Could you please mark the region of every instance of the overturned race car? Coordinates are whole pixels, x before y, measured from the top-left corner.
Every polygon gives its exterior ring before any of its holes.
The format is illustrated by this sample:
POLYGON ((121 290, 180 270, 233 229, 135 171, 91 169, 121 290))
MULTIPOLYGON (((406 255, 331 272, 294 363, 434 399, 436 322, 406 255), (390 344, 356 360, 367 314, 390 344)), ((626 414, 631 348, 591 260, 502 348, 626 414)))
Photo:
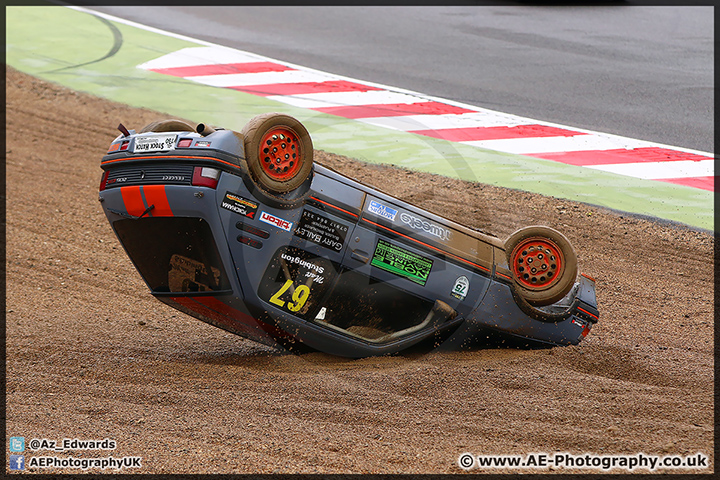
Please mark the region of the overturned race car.
POLYGON ((566 238, 554 229, 540 226, 521 228, 504 241, 424 210, 313 162, 313 144, 305 126, 287 114, 269 113, 252 118, 241 132, 171 119, 150 123, 138 133, 119 124, 120 133, 100 162, 103 170, 99 199, 114 232, 155 298, 209 324, 259 342, 299 351, 309 348, 340 356, 357 357, 394 353, 421 343, 459 348, 491 333, 518 339, 529 344, 564 345, 580 343, 598 319, 594 279, 578 273, 576 253, 566 238))

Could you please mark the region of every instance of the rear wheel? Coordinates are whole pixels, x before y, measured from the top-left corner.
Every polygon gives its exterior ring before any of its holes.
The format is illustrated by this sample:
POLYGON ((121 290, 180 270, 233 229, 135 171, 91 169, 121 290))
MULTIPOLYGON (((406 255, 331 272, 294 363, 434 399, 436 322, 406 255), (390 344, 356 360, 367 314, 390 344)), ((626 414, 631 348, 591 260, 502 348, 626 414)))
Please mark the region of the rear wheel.
POLYGON ((244 139, 245 155, 249 172, 254 182, 262 190, 276 197, 286 197, 306 184, 312 174, 313 158, 313 146, 309 133, 301 123, 293 117, 279 113, 267 113, 255 117, 246 124, 241 133, 244 139))
POLYGON ((569 241, 559 232, 548 227, 538 226, 531 226, 519 230, 512 234, 505 242, 505 248, 508 264, 515 282, 516 292, 531 305, 540 306, 549 305, 563 298, 573 287, 578 271, 576 254, 569 241))
POLYGON ((184 121, 175 119, 166 119, 152 122, 144 127, 139 133, 158 132, 187 131, 195 131, 195 127, 192 125, 184 121))

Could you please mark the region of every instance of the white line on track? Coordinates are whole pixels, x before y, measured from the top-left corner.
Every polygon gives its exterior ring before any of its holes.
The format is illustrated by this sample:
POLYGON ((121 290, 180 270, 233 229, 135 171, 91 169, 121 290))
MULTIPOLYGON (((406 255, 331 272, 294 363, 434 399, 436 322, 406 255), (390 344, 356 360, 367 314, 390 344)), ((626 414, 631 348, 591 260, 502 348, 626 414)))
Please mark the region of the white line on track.
POLYGON ((321 82, 329 80, 326 76, 322 76, 315 73, 296 70, 286 70, 288 71, 236 74, 192 76, 186 78, 196 82, 212 86, 221 87, 233 87, 272 84, 301 83, 306 82, 321 82))
POLYGON ((288 68, 284 71, 252 73, 224 73, 186 76, 187 80, 218 87, 243 87, 298 84, 317 84, 319 93, 271 95, 267 98, 297 107, 311 109, 326 109, 330 107, 356 108, 382 106, 410 105, 431 102, 462 108, 473 112, 445 114, 403 114, 406 109, 400 108, 388 116, 355 119, 364 123, 409 132, 426 130, 424 134, 441 138, 451 138, 460 143, 508 153, 527 155, 554 155, 557 161, 573 163, 573 152, 582 157, 584 152, 610 152, 596 160, 583 156, 582 161, 590 168, 645 179, 685 179, 682 183, 713 191, 715 186, 708 178, 714 175, 713 153, 704 152, 607 134, 511 115, 403 89, 345 77, 269 58, 177 34, 80 7, 68 6, 70 8, 151 32, 179 39, 202 46, 185 48, 142 64, 138 68, 155 71, 183 67, 200 67, 212 65, 247 64, 255 62, 267 62, 288 68), (366 91, 333 91, 330 84, 341 81, 374 88, 366 91), (506 129, 493 130, 493 127, 515 127, 530 126, 522 131, 525 136, 520 138, 507 138, 506 129), (464 140, 465 133, 452 129, 490 129, 467 134, 477 134, 481 140, 464 140), (649 148, 652 154, 661 156, 664 161, 654 162, 647 158, 649 148), (638 162, 629 161, 628 156, 637 155, 638 162), (618 153, 617 161, 612 160, 613 151, 618 153), (553 129, 566 130, 571 132, 553 131, 553 129), (698 177, 688 183, 687 178, 698 177))
POLYGON ((372 91, 354 92, 340 92, 318 93, 299 95, 281 95, 269 96, 267 98, 298 107, 307 109, 341 106, 355 106, 377 104, 415 103, 417 101, 417 97, 410 95, 390 91, 380 90, 370 90, 372 91))
POLYGON ((650 162, 631 164, 623 164, 605 165, 587 166, 590 168, 623 175, 646 179, 690 178, 710 176, 714 175, 714 160, 703 160, 701 161, 650 162))
POLYGON ((426 130, 435 130, 455 128, 494 127, 509 127, 536 124, 534 121, 510 115, 494 115, 487 112, 471 112, 473 113, 426 115, 413 115, 389 117, 377 117, 361 118, 357 121, 373 125, 403 131, 426 130))
POLYGON ((655 146, 653 143, 625 138, 618 139, 600 134, 592 135, 583 134, 574 136, 558 137, 536 137, 460 142, 465 144, 493 150, 516 154, 539 154, 559 152, 574 152, 619 149, 631 149, 655 146))

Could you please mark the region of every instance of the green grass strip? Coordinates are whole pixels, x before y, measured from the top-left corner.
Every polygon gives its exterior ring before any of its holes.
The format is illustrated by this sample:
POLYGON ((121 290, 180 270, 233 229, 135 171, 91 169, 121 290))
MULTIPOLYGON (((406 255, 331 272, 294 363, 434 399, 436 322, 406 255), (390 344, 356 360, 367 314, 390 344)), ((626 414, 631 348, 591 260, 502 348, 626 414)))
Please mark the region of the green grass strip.
MULTIPOLYGON (((164 114, 239 130, 255 115, 271 111, 287 113, 301 120, 311 133, 316 148, 372 163, 391 164, 452 177, 522 190, 660 218, 712 230, 714 221, 713 192, 656 181, 638 179, 526 156, 501 153, 438 139, 367 125, 360 122, 289 106, 272 100, 224 88, 210 87, 182 79, 137 69, 137 65, 183 48, 200 46, 198 44, 111 21, 64 7, 48 6, 16 7, 6 7, 6 63, 17 70, 69 88, 133 106, 155 110, 164 114)), ((141 128, 143 125, 126 125, 130 128, 141 128)), ((128 122, 119 117, 117 122, 128 122)))

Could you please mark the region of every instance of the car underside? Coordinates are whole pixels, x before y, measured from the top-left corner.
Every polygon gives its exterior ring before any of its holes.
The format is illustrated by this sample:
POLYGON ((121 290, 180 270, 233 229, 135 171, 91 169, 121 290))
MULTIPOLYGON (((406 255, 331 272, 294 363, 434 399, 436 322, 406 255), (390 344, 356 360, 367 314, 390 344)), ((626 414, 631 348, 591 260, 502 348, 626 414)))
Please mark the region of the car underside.
POLYGON ((175 120, 155 121, 137 133, 120 126, 120 132, 103 158, 100 197, 105 214, 123 247, 156 299, 203 321, 258 342, 298 350, 309 348, 341 356, 356 357, 394 353, 419 344, 445 345, 460 349, 492 331, 531 344, 566 345, 579 343, 598 319, 594 279, 579 273, 575 251, 566 238, 554 229, 537 225, 522 228, 503 241, 417 207, 313 162, 313 148, 309 133, 299 121, 284 114, 270 113, 253 118, 241 132, 175 120))

